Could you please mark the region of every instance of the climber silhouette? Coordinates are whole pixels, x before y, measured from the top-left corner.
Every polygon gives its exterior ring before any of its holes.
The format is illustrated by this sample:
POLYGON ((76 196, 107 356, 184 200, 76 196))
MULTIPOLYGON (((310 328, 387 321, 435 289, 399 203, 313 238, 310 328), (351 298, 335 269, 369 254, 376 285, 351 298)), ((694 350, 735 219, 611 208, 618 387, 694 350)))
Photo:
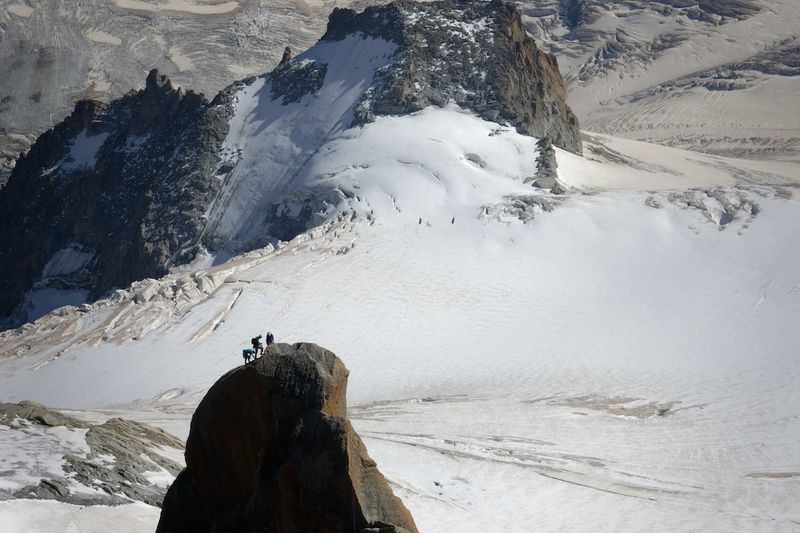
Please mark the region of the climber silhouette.
POLYGON ((255 356, 257 357, 260 351, 263 355, 263 350, 264 348, 261 342, 262 335, 258 335, 258 336, 251 339, 251 342, 255 356))

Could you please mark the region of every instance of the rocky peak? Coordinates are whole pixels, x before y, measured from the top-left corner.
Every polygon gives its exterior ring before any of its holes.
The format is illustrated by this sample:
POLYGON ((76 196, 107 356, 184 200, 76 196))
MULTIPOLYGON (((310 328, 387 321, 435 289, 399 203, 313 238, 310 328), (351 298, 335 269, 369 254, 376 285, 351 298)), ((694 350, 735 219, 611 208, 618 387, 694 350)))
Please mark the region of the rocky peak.
POLYGON ((566 89, 555 57, 540 50, 523 26, 519 12, 513 5, 497 0, 486 2, 475 0, 443 0, 423 3, 402 0, 384 6, 367 8, 360 13, 347 9, 335 9, 330 16, 328 28, 322 39, 336 41, 351 35, 379 38, 397 43, 399 47, 393 66, 386 70, 365 95, 355 114, 356 123, 368 122, 378 115, 402 114, 417 111, 429 105, 444 105, 451 101, 472 110, 486 119, 513 126, 522 133, 550 139, 555 145, 575 153, 581 153, 578 119, 566 103, 566 89))
POLYGON ((179 112, 181 107, 198 108, 206 103, 202 95, 190 91, 186 92, 181 88, 175 88, 168 76, 160 74, 157 69, 152 69, 147 76, 144 90, 140 93, 141 101, 138 114, 140 124, 145 127, 165 124, 171 116, 179 112))
POLYGON ((175 88, 168 78, 153 70, 147 77, 145 88, 106 105, 92 100, 79 101, 69 117, 39 138, 28 153, 19 159, 7 184, 0 193, 0 315, 10 315, 11 326, 33 318, 37 291, 57 291, 70 297, 64 304, 97 297, 114 287, 126 286, 134 280, 164 275, 169 267, 192 259, 200 238, 205 210, 220 185, 216 172, 219 146, 227 133, 228 118, 233 109, 222 95, 210 106, 200 94, 175 88))
POLYGON ((346 390, 348 371, 340 359, 332 353, 314 344, 301 343, 296 345, 278 344, 268 347, 262 357, 223 376, 211 387, 194 414, 186 447, 186 469, 181 472, 165 497, 157 532, 249 531, 256 532, 363 532, 372 531, 409 533, 417 531, 412 517, 401 501, 395 496, 346 417, 346 390))
POLYGON ((279 66, 284 64, 291 60, 292 56, 292 52, 290 47, 286 46, 283 53, 282 57, 280 61, 279 66))
POLYGON ((79 131, 85 128, 89 128, 96 127, 98 117, 107 110, 108 105, 94 100, 82 100, 77 102, 72 113, 67 119, 71 124, 73 130, 79 131))
POLYGON ((171 81, 167 75, 159 74, 158 69, 151 69, 148 74, 145 84, 145 93, 154 93, 158 92, 171 93, 176 91, 171 81))

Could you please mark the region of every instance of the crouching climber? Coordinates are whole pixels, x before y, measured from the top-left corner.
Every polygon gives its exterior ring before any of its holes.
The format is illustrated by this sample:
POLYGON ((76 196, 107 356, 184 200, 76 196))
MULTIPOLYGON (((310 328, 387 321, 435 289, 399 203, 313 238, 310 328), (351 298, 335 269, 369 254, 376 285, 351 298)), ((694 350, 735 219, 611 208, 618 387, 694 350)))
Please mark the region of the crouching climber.
POLYGON ((273 344, 274 342, 274 337, 272 333, 271 332, 267 332, 266 337, 266 345, 269 346, 273 344))
POLYGON ((255 358, 254 350, 251 348, 245 348, 243 351, 243 357, 246 365, 250 362, 251 358, 255 358))

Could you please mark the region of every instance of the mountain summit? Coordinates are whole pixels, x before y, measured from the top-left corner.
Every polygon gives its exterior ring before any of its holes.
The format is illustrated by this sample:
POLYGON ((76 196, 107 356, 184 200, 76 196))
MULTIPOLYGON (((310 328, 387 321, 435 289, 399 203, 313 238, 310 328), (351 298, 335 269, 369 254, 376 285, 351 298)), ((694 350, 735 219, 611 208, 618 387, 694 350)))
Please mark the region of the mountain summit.
POLYGON ((323 187, 308 182, 308 164, 326 142, 347 130, 368 124, 380 116, 409 114, 431 106, 456 105, 488 120, 579 154, 581 150, 577 120, 565 102, 565 88, 554 57, 541 51, 525 32, 516 8, 502 2, 447 0, 429 3, 399 2, 355 12, 347 9, 334 9, 325 34, 310 50, 282 63, 269 74, 235 83, 209 102, 200 95, 174 87, 168 78, 152 70, 144 89, 107 104, 80 101, 69 118, 41 136, 26 156, 21 157, 7 186, 0 192, 0 312, 16 323, 33 320, 52 309, 91 300, 135 280, 164 275, 171 267, 193 261, 202 250, 240 252, 290 238, 326 220, 343 197, 355 195, 340 184, 323 187))
POLYGON ((331 352, 312 343, 272 344, 256 362, 229 371, 211 387, 193 415, 185 453, 187 466, 171 486, 165 498, 157 533, 240 531, 263 532, 353 532, 414 533, 418 531, 413 518, 370 457, 364 444, 347 418, 346 395, 348 371, 343 362, 331 352))
POLYGON ((323 40, 339 41, 355 34, 394 41, 399 47, 390 67, 378 75, 378 87, 366 93, 357 111, 357 119, 366 120, 375 115, 401 114, 420 110, 429 105, 443 106, 450 101, 474 111, 487 120, 514 125, 520 132, 551 140, 557 146, 575 153, 582 152, 577 119, 565 102, 566 92, 555 57, 540 50, 524 28, 517 8, 500 1, 484 2, 446 0, 439 2, 424 3, 405 1, 369 8, 359 14, 349 9, 334 9, 323 40))

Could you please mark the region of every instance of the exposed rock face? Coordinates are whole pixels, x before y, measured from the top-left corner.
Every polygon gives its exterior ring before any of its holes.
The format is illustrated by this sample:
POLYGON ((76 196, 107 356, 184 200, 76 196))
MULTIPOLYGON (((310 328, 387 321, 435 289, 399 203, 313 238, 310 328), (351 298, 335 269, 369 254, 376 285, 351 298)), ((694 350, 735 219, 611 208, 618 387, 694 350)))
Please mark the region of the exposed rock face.
POLYGON ((255 363, 235 369, 224 376, 211 388, 193 416, 186 451, 187 466, 170 488, 164 501, 157 532, 249 531, 254 532, 348 532, 352 531, 417 532, 413 519, 400 500, 394 495, 346 417, 346 385, 348 370, 334 354, 315 344, 273 345, 255 363))
POLYGON ((401 1, 379 7, 368 8, 359 14, 349 9, 335 9, 330 18, 328 29, 322 39, 339 40, 354 33, 396 41, 399 46, 398 56, 375 90, 366 94, 356 114, 356 122, 370 121, 375 115, 402 114, 419 110, 429 105, 442 105, 453 102, 472 110, 486 119, 515 126, 522 133, 550 139, 555 145, 575 153, 582 152, 578 121, 566 103, 566 91, 555 57, 540 50, 524 28, 517 8, 501 1, 479 2, 468 0, 446 0, 424 3, 401 1))
POLYGON ((183 466, 170 458, 184 449, 181 441, 161 430, 142 423, 116 418, 97 425, 87 423, 34 402, 24 401, 17 404, 0 404, 0 425, 6 426, 5 431, 25 432, 25 444, 32 455, 41 450, 49 457, 59 457, 59 461, 45 466, 18 464, 16 472, 1 472, 0 478, 8 478, 0 490, 0 500, 8 498, 49 499, 81 505, 113 505, 135 501, 141 501, 153 505, 159 505, 166 491, 164 484, 152 482, 150 476, 155 473, 161 476, 176 476, 183 466), (17 483, 17 477, 26 481, 32 477, 41 478, 38 484, 9 489, 17 483), (60 428, 62 439, 56 443, 48 430, 60 428), (86 442, 82 446, 74 443, 86 442))
POLYGON ((292 56, 291 48, 288 45, 284 50, 282 57, 280 61, 279 66, 291 60, 292 56))
POLYGON ((301 64, 287 61, 281 63, 274 71, 269 74, 273 99, 281 98, 281 103, 286 104, 298 102, 304 95, 315 92, 322 86, 327 70, 326 65, 315 63, 301 64))
POLYGON ((573 28, 588 21, 591 16, 589 0, 559 0, 559 5, 562 16, 567 26, 573 28))
POLYGON ((537 168, 535 179, 533 182, 534 186, 552 190, 557 187, 557 170, 558 166, 553 146, 548 139, 542 138, 537 143, 537 147, 539 151, 536 162, 537 168))
POLYGON ((80 101, 71 116, 39 138, 29 153, 20 158, 6 187, 0 190, 0 315, 7 315, 21 304, 17 317, 23 321, 27 319, 23 296, 30 289, 65 288, 85 290, 91 300, 114 287, 125 286, 137 279, 162 276, 170 266, 193 259, 203 227, 206 208, 219 189, 220 181, 216 176, 219 147, 228 131, 229 106, 224 91, 210 104, 200 95, 174 88, 169 80, 154 70, 148 75, 145 90, 132 93, 108 105, 93 101, 80 101))
POLYGON ((23 401, 16 404, 4 403, 0 403, 0 420, 10 421, 17 418, 50 427, 63 426, 73 428, 79 428, 88 427, 85 423, 48 408, 41 404, 31 401, 23 401))

